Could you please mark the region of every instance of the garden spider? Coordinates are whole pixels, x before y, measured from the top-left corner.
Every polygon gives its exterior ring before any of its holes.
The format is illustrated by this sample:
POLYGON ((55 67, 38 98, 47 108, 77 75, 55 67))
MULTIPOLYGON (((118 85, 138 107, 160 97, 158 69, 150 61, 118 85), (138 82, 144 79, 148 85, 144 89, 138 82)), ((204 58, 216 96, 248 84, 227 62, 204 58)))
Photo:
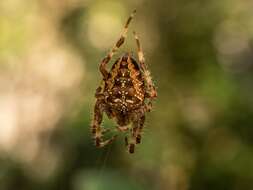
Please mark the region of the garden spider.
POLYGON ((143 130, 145 119, 145 113, 150 111, 152 107, 152 100, 158 96, 144 60, 144 56, 141 47, 137 34, 133 32, 136 41, 138 53, 138 63, 128 52, 116 60, 109 72, 106 68, 106 66, 116 52, 124 42, 128 31, 128 27, 136 12, 136 10, 134 10, 126 22, 124 29, 119 39, 111 50, 101 63, 99 69, 103 77, 101 84, 97 89, 95 94, 96 100, 94 111, 94 117, 91 125, 91 129, 94 140, 97 147, 103 147, 113 141, 118 136, 116 135, 106 140, 103 139, 104 133, 110 130, 101 126, 104 111, 109 119, 115 119, 118 126, 115 128, 120 132, 127 132, 128 135, 125 138, 125 143, 128 148, 129 153, 134 153, 135 145, 141 143, 142 128, 143 130))

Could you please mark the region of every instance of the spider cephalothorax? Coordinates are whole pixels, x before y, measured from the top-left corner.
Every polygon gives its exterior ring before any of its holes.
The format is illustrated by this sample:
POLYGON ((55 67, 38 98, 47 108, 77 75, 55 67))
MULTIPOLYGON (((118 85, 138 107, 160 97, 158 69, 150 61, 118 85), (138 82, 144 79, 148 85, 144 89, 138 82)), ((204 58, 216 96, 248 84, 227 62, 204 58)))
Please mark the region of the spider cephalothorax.
POLYGON ((124 42, 127 32, 129 23, 130 23, 136 11, 134 11, 128 19, 123 30, 122 34, 116 44, 109 53, 102 61, 100 65, 100 71, 103 76, 103 80, 100 86, 97 88, 95 96, 97 99, 94 110, 94 117, 91 128, 96 147, 102 147, 110 143, 115 139, 117 135, 107 140, 103 140, 103 134, 110 129, 102 128, 101 124, 104 111, 110 119, 114 118, 118 126, 116 129, 121 132, 129 132, 129 135, 125 137, 125 141, 130 153, 134 152, 135 145, 141 143, 141 135, 145 120, 145 113, 150 111, 152 107, 152 101, 157 95, 156 91, 150 76, 150 72, 148 71, 144 61, 144 57, 141 48, 139 40, 135 32, 134 33, 138 50, 138 62, 128 53, 127 53, 116 60, 109 72, 107 71, 106 66, 111 59, 113 55, 124 42))

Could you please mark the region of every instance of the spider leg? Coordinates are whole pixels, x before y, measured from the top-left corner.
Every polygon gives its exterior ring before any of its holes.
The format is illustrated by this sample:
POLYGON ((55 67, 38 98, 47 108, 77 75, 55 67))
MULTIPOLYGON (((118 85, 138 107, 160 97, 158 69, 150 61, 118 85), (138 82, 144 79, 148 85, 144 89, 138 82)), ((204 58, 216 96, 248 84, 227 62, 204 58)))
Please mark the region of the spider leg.
POLYGON ((157 97, 157 93, 154 84, 153 84, 150 72, 149 72, 146 63, 145 65, 145 60, 144 56, 139 39, 135 31, 133 33, 136 41, 138 54, 139 63, 144 75, 144 80, 146 81, 147 85, 147 92, 146 97, 152 99, 156 98, 157 97))
POLYGON ((144 126, 145 120, 145 115, 143 115, 138 122, 138 126, 135 132, 136 142, 136 144, 140 144, 141 143, 141 139, 142 131, 144 126))
POLYGON ((125 138, 125 146, 127 147, 129 144, 127 136, 125 138))
POLYGON ((131 129, 131 133, 130 138, 129 140, 128 137, 125 137, 125 144, 128 149, 129 154, 130 153, 134 153, 135 149, 135 147, 136 143, 134 135, 134 129, 131 129))
POLYGON ((104 81, 102 80, 99 86, 96 90, 95 95, 96 98, 103 99, 104 98, 104 94, 102 92, 104 84, 104 81))
POLYGON ((116 137, 116 135, 107 140, 103 140, 103 134, 108 131, 109 131, 109 129, 105 129, 101 127, 101 125, 103 117, 104 107, 105 107, 102 100, 100 99, 98 99, 95 106, 94 111, 94 118, 91 127, 92 134, 93 136, 95 141, 95 145, 98 147, 102 147, 113 142, 113 141, 116 137))
POLYGON ((141 139, 142 131, 144 126, 145 120, 145 115, 144 115, 139 118, 141 119, 138 119, 138 120, 134 122, 134 132, 133 136, 135 139, 136 144, 140 144, 141 143, 141 139))
POLYGON ((102 74, 105 80, 107 78, 109 73, 106 68, 107 63, 109 62, 114 54, 124 42, 127 34, 128 28, 128 27, 136 12, 136 10, 134 10, 127 20, 125 24, 124 28, 120 36, 120 38, 119 38, 114 46, 104 59, 102 61, 100 65, 100 71, 102 74))
POLYGON ((128 149, 129 153, 134 153, 135 147, 136 144, 140 144, 141 142, 142 128, 143 130, 145 119, 145 115, 144 115, 140 117, 141 118, 134 121, 133 122, 133 128, 131 128, 131 133, 129 138, 127 137, 125 137, 125 144, 128 149))
POLYGON ((135 140, 134 134, 134 130, 132 127, 130 130, 130 134, 129 136, 125 136, 125 145, 129 153, 134 153, 136 141, 135 140))

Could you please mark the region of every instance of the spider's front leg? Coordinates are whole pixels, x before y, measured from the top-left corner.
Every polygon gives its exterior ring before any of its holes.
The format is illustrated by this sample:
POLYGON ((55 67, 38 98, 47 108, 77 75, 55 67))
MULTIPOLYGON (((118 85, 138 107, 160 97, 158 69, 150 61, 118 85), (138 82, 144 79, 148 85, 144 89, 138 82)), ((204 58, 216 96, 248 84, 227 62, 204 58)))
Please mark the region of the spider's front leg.
POLYGON ((107 79, 109 73, 106 68, 107 63, 109 63, 109 62, 113 56, 114 54, 120 47, 124 42, 127 34, 128 28, 128 27, 136 12, 136 10, 134 10, 127 20, 125 24, 124 28, 121 34, 119 39, 118 39, 116 43, 112 49, 102 61, 100 65, 100 71, 102 74, 105 80, 106 79, 107 79))
POLYGON ((98 147, 103 147, 107 145, 108 144, 112 143, 113 141, 116 137, 116 135, 111 138, 107 140, 103 140, 103 134, 110 129, 104 129, 101 125, 103 117, 103 113, 105 108, 105 105, 102 99, 97 99, 94 110, 94 116, 93 121, 91 127, 92 134, 94 138, 95 141, 95 145, 98 147))

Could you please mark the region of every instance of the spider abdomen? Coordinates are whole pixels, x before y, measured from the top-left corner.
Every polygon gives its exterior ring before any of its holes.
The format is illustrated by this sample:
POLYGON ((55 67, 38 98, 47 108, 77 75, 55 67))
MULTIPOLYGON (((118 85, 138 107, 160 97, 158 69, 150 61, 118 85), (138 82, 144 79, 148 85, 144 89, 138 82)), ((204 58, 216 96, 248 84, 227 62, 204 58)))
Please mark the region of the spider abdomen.
POLYGON ((111 70, 109 74, 109 78, 106 83, 104 91, 107 91, 108 96, 107 101, 112 109, 117 112, 124 114, 133 110, 138 109, 144 101, 144 82, 141 75, 138 65, 134 59, 130 57, 123 56, 114 63, 111 70))

